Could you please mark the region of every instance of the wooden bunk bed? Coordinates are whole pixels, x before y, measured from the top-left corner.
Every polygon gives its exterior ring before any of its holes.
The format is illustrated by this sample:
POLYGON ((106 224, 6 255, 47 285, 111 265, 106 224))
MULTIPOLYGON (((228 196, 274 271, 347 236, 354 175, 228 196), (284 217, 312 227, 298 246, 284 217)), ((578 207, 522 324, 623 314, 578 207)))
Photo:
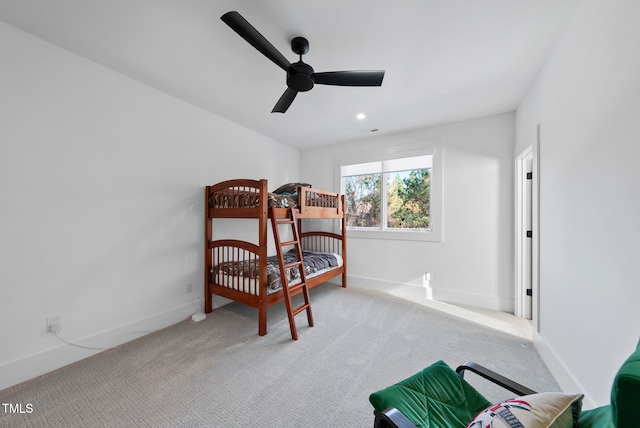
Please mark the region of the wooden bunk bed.
MULTIPOLYGON (((342 274, 342 287, 346 287, 346 231, 344 195, 297 185, 294 195, 268 193, 268 180, 234 179, 205 187, 205 288, 204 292, 205 312, 210 313, 213 309, 213 294, 256 308, 258 312, 258 335, 267 334, 267 308, 285 299, 281 283, 278 289, 278 280, 274 280, 273 261, 277 269, 277 258, 267 255, 268 241, 268 228, 271 216, 278 218, 288 218, 293 207, 299 231, 306 269, 306 284, 310 288, 342 274), (257 245, 243 240, 223 239, 213 239, 213 222, 215 218, 238 219, 257 219, 258 227, 257 245), (324 231, 305 231, 302 226, 305 219, 334 219, 341 222, 340 234, 324 231), (336 262, 330 261, 331 266, 325 268, 324 259, 330 259, 329 255, 335 256, 336 262), (321 262, 314 262, 313 257, 318 257, 321 262)), ((288 282, 291 286, 291 275, 287 273, 288 282)))

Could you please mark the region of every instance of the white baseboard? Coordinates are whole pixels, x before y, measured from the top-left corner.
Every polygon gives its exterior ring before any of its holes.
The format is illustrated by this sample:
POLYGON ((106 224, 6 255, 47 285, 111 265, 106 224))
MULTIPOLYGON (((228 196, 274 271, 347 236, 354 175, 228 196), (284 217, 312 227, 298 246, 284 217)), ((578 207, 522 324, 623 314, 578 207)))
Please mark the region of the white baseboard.
MULTIPOLYGON (((51 335, 52 348, 0 365, 0 390, 10 387, 91 356, 103 351, 120 345, 155 331, 177 323, 191 316, 194 311, 193 304, 187 303, 175 308, 101 332, 79 339, 71 341, 76 345, 94 349, 88 349, 70 345, 51 335)), ((64 334, 59 335, 64 339, 64 334)))
POLYGON ((514 312, 514 300, 494 296, 471 293, 464 291, 452 290, 437 288, 433 288, 433 299, 444 302, 482 308, 497 311, 512 313, 514 312))
POLYGON ((351 286, 383 292, 409 299, 418 298, 426 298, 426 288, 420 286, 408 284, 399 283, 388 281, 370 278, 355 276, 347 276, 347 287, 351 286))
POLYGON ((586 389, 578 382, 569 367, 558 356, 554 349, 550 346, 538 332, 533 331, 533 342, 541 357, 564 393, 582 393, 585 395, 583 401, 583 409, 587 409, 597 407, 596 403, 589 395, 585 393, 586 389))
POLYGON ((513 313, 514 305, 514 300, 501 298, 495 296, 491 296, 476 294, 460 291, 429 287, 427 282, 425 287, 418 285, 393 282, 363 277, 352 276, 348 276, 348 284, 352 284, 362 288, 367 288, 385 292, 401 297, 412 298, 426 298, 427 295, 434 300, 449 303, 477 307, 497 311, 513 313))

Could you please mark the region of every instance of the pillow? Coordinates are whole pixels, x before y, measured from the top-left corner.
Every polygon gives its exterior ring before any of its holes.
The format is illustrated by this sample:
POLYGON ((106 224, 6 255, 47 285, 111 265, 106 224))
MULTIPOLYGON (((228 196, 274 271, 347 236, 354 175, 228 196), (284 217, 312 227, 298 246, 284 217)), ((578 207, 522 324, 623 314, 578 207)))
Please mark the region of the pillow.
POLYGON ((307 187, 312 188, 311 184, 305 183, 288 183, 286 184, 281 186, 272 192, 272 193, 281 194, 290 194, 292 195, 297 193, 297 188, 300 187, 307 187))
POLYGON ((582 404, 583 394, 568 395, 554 392, 547 392, 518 397, 491 406, 478 414, 466 428, 484 428, 488 427, 497 428, 576 428, 582 404))

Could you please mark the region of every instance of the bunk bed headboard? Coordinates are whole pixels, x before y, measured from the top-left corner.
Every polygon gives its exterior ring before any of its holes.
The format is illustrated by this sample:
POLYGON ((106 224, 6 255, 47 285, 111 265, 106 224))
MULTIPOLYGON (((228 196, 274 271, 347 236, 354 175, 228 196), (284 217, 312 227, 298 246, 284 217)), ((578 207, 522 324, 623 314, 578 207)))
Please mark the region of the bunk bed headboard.
POLYGON ((221 182, 211 186, 207 186, 207 196, 208 218, 259 218, 267 215, 268 199, 267 180, 236 179, 221 182))
POLYGON ((298 218, 340 218, 344 217, 344 203, 342 195, 338 193, 324 191, 306 187, 298 187, 298 218))

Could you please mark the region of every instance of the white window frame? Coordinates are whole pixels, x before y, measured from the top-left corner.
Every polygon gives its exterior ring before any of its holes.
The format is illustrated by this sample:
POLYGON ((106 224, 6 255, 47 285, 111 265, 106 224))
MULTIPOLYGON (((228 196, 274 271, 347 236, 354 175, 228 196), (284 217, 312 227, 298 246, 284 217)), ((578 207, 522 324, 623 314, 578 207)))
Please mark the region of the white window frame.
POLYGON ((435 145, 427 146, 423 143, 412 147, 405 146, 401 147, 396 147, 392 150, 373 152, 362 154, 346 154, 336 159, 336 176, 337 184, 336 188, 340 188, 343 195, 345 190, 341 171, 343 166, 385 161, 428 155, 432 155, 430 201, 430 228, 426 230, 406 229, 385 229, 347 228, 347 236, 353 238, 404 240, 441 242, 443 237, 442 194, 442 162, 443 158, 442 147, 435 145))

